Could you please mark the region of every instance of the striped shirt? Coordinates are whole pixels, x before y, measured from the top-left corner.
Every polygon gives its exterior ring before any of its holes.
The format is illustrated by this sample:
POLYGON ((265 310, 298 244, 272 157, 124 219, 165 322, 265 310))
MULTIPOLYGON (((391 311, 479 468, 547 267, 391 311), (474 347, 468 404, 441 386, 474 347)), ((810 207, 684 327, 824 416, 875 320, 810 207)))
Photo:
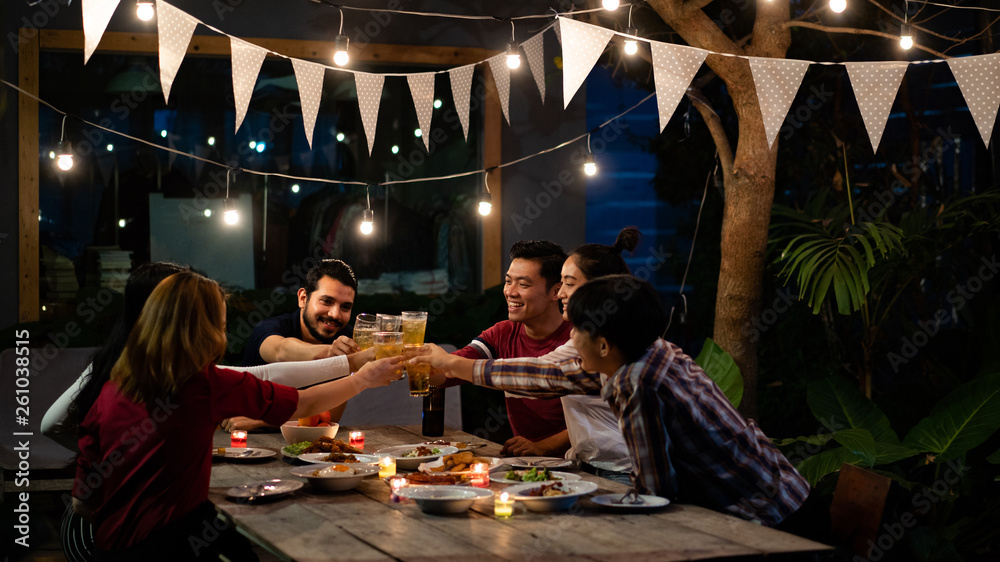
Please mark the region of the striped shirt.
POLYGON ((759 521, 770 526, 776 525, 799 508, 810 492, 808 483, 753 422, 746 422, 716 385, 693 360, 673 344, 661 339, 654 343, 638 361, 621 366, 602 387, 599 374, 582 371, 578 360, 546 362, 536 360, 476 361, 472 382, 524 395, 541 396, 600 393, 618 417, 633 466, 633 484, 639 491, 704 506, 759 521))

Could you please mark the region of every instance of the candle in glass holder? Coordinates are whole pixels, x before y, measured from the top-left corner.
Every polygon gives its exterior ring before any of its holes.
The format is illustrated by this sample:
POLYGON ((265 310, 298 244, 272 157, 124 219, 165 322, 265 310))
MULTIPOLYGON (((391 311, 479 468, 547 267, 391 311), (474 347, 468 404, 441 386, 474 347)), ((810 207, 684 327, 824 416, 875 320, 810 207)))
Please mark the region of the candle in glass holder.
POLYGON ((379 477, 383 478, 396 475, 396 464, 395 460, 391 457, 382 457, 379 462, 379 477))
POLYGON ((236 448, 247 448, 247 432, 244 430, 236 430, 231 433, 231 447, 236 448))
POLYGON ((514 499, 509 499, 509 495, 507 492, 503 492, 500 496, 495 499, 494 511, 496 519, 509 519, 513 514, 514 499))
POLYGON ((472 465, 470 477, 470 484, 475 487, 488 488, 489 486, 489 466, 485 463, 477 463, 472 465))
POLYGON ((392 491, 391 496, 391 501, 394 503, 398 503, 402 500, 398 494, 398 491, 407 484, 406 478, 402 477, 396 477, 389 480, 392 491))
POLYGON ((349 434, 349 442, 350 446, 354 447, 360 450, 364 449, 365 436, 363 431, 351 431, 349 434))

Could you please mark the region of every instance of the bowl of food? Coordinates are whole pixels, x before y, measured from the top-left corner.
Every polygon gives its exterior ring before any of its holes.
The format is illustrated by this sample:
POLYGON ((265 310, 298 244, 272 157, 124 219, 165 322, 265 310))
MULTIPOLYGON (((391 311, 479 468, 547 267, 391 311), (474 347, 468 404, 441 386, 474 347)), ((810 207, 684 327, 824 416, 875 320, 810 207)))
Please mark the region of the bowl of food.
POLYGON ((388 447, 378 450, 375 454, 379 457, 390 457, 395 459, 398 470, 405 470, 412 471, 417 470, 420 464, 435 460, 440 456, 452 454, 457 452, 457 448, 450 446, 444 446, 417 444, 407 444, 388 447))
POLYGON ((350 466, 343 464, 333 464, 321 466, 317 465, 298 467, 291 470, 291 474, 307 479, 310 484, 314 489, 322 491, 343 491, 356 488, 366 476, 377 474, 377 468, 366 465, 358 465, 350 466))
POLYGON ((493 496, 493 492, 487 489, 444 485, 446 486, 416 486, 404 487, 395 492, 399 496, 413 500, 422 511, 430 513, 460 513, 469 509, 476 500, 488 498, 493 496))
POLYGON ((303 418, 299 420, 294 420, 286 422, 279 427, 282 435, 288 444, 295 444, 301 442, 312 442, 322 437, 334 438, 339 430, 339 424, 335 422, 318 422, 325 425, 302 425, 303 420, 310 420, 310 418, 303 418))
POLYGON ((549 484, 528 483, 509 487, 506 491, 511 497, 530 511, 543 512, 557 511, 568 509, 582 496, 596 491, 598 487, 596 483, 582 480, 576 481, 562 481, 549 484))

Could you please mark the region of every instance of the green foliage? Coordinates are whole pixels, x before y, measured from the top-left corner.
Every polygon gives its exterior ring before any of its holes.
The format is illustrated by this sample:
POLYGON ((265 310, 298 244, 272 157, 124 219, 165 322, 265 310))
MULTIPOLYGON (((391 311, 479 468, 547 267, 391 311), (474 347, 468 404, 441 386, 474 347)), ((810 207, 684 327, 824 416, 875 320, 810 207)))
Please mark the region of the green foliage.
POLYGON ((904 438, 903 445, 912 449, 936 454, 939 462, 955 459, 963 456, 970 450, 982 443, 1000 428, 1000 372, 979 377, 959 387, 936 405, 929 416, 918 423, 904 438))
POLYGON ((739 369, 732 357, 714 342, 711 338, 707 338, 703 347, 695 361, 720 388, 729 400, 733 407, 738 408, 743 394, 743 379, 739 369))
POLYGON ((807 399, 811 411, 816 419, 829 429, 837 430, 842 428, 867 430, 877 442, 899 443, 899 438, 890 426, 888 419, 882 411, 859 391, 855 385, 840 377, 827 377, 808 384, 807 399))

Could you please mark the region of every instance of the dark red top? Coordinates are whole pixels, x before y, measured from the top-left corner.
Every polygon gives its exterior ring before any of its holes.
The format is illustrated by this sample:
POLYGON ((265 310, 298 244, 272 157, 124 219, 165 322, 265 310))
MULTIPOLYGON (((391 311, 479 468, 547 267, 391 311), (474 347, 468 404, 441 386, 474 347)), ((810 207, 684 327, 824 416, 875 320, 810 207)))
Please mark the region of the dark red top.
MULTIPOLYGON (((534 339, 526 336, 523 323, 504 320, 483 332, 467 346, 454 352, 454 354, 471 359, 501 359, 543 356, 569 340, 572 325, 569 321, 564 321, 558 329, 544 339, 534 339)), ((560 398, 542 399, 523 398, 507 395, 505 401, 509 421, 514 435, 522 436, 532 441, 536 441, 549 437, 566 429, 562 404, 560 398)))
POLYGON ((278 425, 288 420, 297 408, 298 392, 293 388, 261 380, 249 374, 211 365, 187 381, 176 397, 163 397, 148 405, 138 404, 120 394, 116 383, 108 381, 81 425, 80 450, 73 496, 85 501, 94 511, 97 547, 106 550, 122 549, 143 540, 149 533, 182 517, 207 499, 212 459, 212 437, 217 425, 225 418, 240 415, 278 425))

